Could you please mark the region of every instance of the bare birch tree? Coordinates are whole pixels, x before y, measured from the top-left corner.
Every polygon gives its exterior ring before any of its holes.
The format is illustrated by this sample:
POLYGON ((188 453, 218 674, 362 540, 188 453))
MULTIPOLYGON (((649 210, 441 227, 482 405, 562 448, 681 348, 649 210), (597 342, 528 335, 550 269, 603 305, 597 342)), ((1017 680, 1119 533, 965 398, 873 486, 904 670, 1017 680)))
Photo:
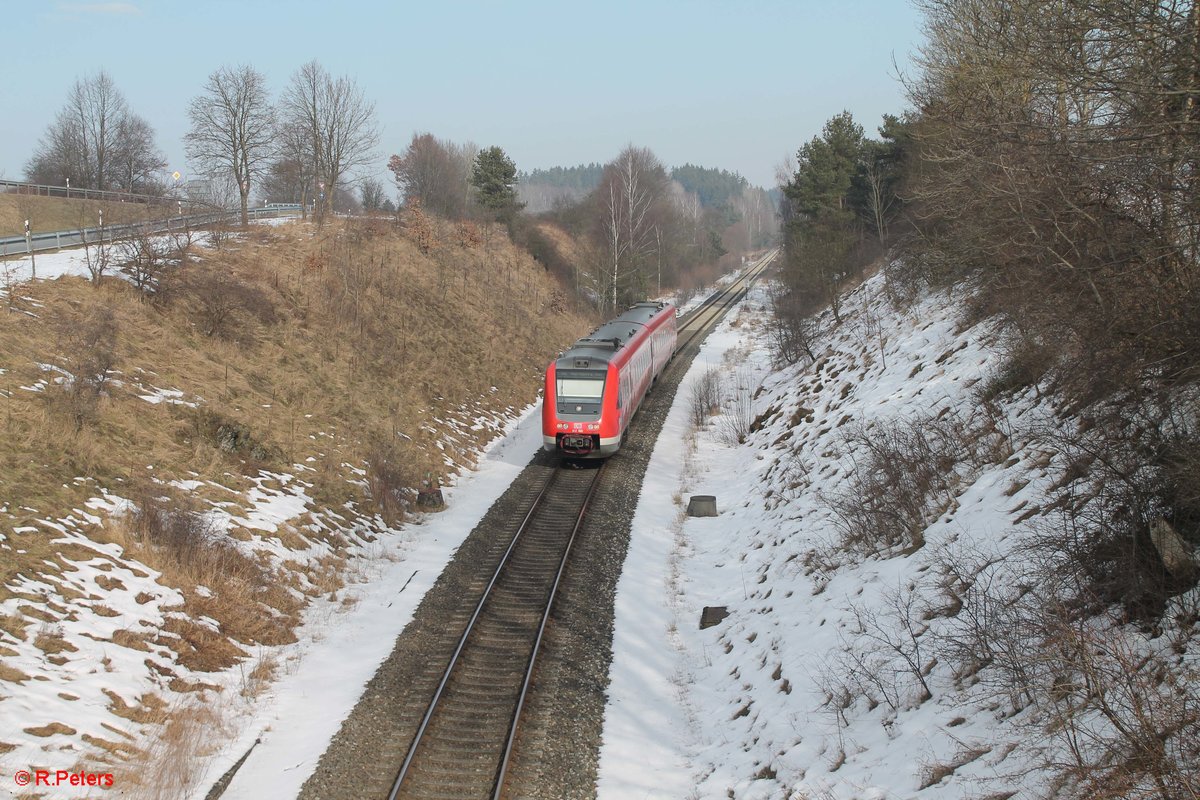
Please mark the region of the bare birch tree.
POLYGON ((222 67, 209 76, 204 92, 193 99, 189 106, 191 128, 185 139, 188 154, 210 175, 227 177, 236 182, 240 200, 242 226, 248 225, 248 204, 251 182, 263 173, 274 148, 275 113, 267 92, 265 77, 249 65, 236 67, 222 67))
POLYGON ((669 181, 661 164, 649 149, 628 146, 605 170, 600 193, 603 200, 602 235, 605 245, 607 304, 612 311, 619 307, 621 293, 636 294, 637 285, 647 278, 641 272, 654 262, 650 258, 660 240, 656 227, 656 218, 667 211, 669 181))

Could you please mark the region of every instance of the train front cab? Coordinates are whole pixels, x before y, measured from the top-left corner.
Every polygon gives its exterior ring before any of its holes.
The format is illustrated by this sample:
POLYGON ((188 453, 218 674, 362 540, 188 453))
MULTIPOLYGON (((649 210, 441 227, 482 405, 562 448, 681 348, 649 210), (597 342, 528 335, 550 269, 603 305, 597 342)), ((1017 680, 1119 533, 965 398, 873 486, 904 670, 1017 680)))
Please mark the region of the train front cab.
POLYGON ((594 459, 607 457, 619 449, 621 439, 613 391, 606 395, 605 388, 616 385, 615 370, 603 360, 571 358, 567 357, 556 361, 547 372, 545 402, 552 405, 543 432, 544 449, 557 451, 565 457, 576 459, 594 459))

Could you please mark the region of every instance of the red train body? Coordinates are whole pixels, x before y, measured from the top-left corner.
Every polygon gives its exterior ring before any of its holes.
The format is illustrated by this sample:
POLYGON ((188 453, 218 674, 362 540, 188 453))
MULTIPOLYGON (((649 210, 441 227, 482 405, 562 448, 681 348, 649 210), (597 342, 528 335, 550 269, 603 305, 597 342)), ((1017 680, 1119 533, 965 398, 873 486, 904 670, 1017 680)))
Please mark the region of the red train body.
POLYGON ((630 421, 650 388, 674 354, 677 340, 676 309, 671 303, 639 303, 578 342, 548 366, 547 370, 542 414, 544 448, 571 458, 604 458, 617 451, 630 421))

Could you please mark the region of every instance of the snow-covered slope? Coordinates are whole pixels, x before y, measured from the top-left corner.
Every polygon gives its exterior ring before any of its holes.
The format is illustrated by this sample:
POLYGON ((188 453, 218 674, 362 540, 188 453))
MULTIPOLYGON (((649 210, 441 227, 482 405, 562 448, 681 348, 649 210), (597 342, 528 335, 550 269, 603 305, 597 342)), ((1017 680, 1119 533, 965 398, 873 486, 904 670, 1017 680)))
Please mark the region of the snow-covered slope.
POLYGON ((760 286, 708 341, 685 381, 652 459, 617 603, 616 648, 601 763, 600 798, 953 798, 1021 793, 1045 779, 1036 773, 1011 710, 937 660, 932 639, 949 616, 928 612, 944 604, 945 563, 963 553, 1008 553, 1029 525, 1025 509, 1045 489, 1055 466, 1053 455, 1006 433, 1003 416, 1032 418, 1043 412, 1032 389, 995 406, 982 422, 977 392, 995 367, 995 332, 989 323, 962 329, 955 296, 930 295, 901 311, 886 302, 883 275, 874 276, 847 298, 842 320, 821 343, 816 362, 772 371, 767 340, 765 287, 760 286), (921 532, 925 543, 844 547, 850 522, 837 512, 870 456, 864 444, 879 433, 956 419, 977 435, 945 477, 944 502, 921 532), (696 430, 690 399, 712 369, 720 372, 726 408, 696 430), (694 494, 715 494, 719 517, 687 517, 687 501, 694 494), (698 627, 705 606, 724 606, 729 615, 713 627, 698 627), (739 415, 746 442, 736 443, 739 415))

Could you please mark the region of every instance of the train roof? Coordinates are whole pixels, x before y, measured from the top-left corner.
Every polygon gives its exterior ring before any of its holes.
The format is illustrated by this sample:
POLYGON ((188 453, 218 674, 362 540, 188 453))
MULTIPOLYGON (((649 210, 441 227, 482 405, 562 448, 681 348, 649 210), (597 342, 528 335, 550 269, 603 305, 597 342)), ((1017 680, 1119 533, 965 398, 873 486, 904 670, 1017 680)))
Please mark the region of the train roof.
POLYGON ((614 319, 602 325, 591 333, 577 341, 573 346, 561 355, 558 361, 562 367, 575 366, 597 366, 611 362, 618 351, 655 317, 668 308, 673 308, 670 304, 654 302, 639 302, 614 319))

